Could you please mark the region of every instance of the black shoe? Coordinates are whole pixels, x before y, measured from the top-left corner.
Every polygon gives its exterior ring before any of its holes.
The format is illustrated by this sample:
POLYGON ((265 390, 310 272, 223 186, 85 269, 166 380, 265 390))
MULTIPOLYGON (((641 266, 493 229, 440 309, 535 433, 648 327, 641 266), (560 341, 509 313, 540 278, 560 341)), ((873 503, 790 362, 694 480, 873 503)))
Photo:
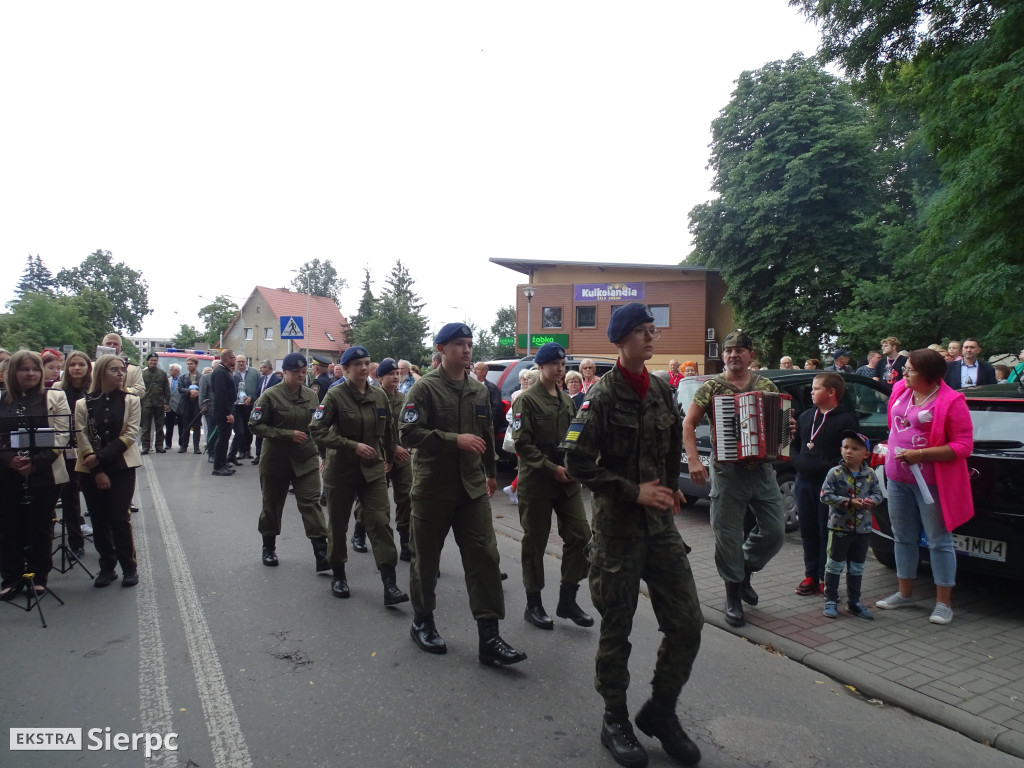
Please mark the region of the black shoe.
POLYGON ((94 580, 94 587, 99 588, 107 587, 117 579, 117 573, 113 571, 100 571, 94 580))
POLYGON ((649 737, 657 738, 668 755, 683 765, 693 765, 700 761, 701 755, 699 748, 687 735, 682 728, 674 711, 668 712, 662 711, 649 699, 635 718, 636 726, 649 737))
POLYGON ((743 602, 755 607, 758 603, 759 597, 757 593, 750 584, 751 580, 752 572, 747 570, 743 581, 740 585, 740 597, 743 602))
POLYGON ((573 584, 561 583, 560 588, 560 594, 559 601, 556 607, 556 615, 561 618, 569 619, 579 626, 584 627, 590 627, 594 625, 594 619, 582 610, 575 600, 579 584, 573 584))
POLYGON ((138 572, 125 573, 122 579, 122 587, 131 587, 136 586, 139 582, 138 572))
POLYGON ((258 457, 251 459, 251 465, 258 465, 260 460, 259 459, 258 457))
POLYGON ((443 639, 437 631, 432 617, 425 617, 415 616, 410 631, 410 635, 420 649, 426 652, 439 655, 447 653, 447 647, 443 639))
POLYGON ((384 606, 388 607, 409 601, 409 597, 397 586, 396 579, 396 575, 394 566, 381 566, 380 571, 384 589, 384 606))
POLYGON ((194 452, 195 455, 200 455, 202 454, 202 450, 198 448, 195 448, 193 452, 194 452))
POLYGON ((178 451, 177 451, 179 454, 186 453, 188 449, 186 448, 188 447, 179 447, 178 451))
POLYGON ((320 538, 312 540, 312 547, 314 552, 316 563, 316 572, 323 572, 331 570, 331 566, 327 556, 328 543, 326 538, 320 538))
POLYGON ((345 572, 344 566, 334 568, 333 578, 331 585, 331 592, 336 597, 345 599, 350 597, 350 591, 345 572))
POLYGON ((228 463, 232 464, 236 466, 242 466, 243 462, 236 457, 230 457, 227 459, 228 463))
POLYGON ((607 748, 616 762, 628 768, 645 768, 648 764, 648 755, 636 737, 631 724, 627 718, 614 717, 606 713, 603 720, 600 738, 602 745, 607 748))
POLYGON ((150 450, 149 448, 145 448, 140 451, 140 455, 145 455, 149 454, 150 450))
POLYGON ((410 536, 409 535, 409 530, 407 527, 398 529, 400 541, 400 552, 399 559, 405 562, 410 562, 412 558, 412 551, 409 545, 410 536))
POLYGON ((0 601, 8 601, 12 600, 20 594, 24 587, 23 583, 19 582, 8 587, 4 587, 0 596, 0 601))
POLYGON ((724 610, 726 622, 731 626, 736 627, 744 626, 745 623, 744 614, 740 593, 740 584, 736 583, 726 582, 726 600, 724 610))
POLYGON ((527 592, 527 606, 524 613, 524 619, 539 629, 548 630, 552 630, 554 626, 553 621, 546 612, 542 604, 540 592, 527 592))
POLYGON ((219 469, 214 469, 211 474, 215 476, 232 476, 235 472, 227 467, 219 469))
POLYGON ((508 579, 508 574, 505 572, 500 572, 500 577, 501 581, 504 581, 508 579))
POLYGON ((478 658, 481 664, 493 666, 507 666, 524 661, 528 657, 525 653, 510 646, 500 637, 498 630, 498 621, 494 619, 478 620, 479 642, 479 653, 478 658))
POLYGON ((275 548, 264 546, 262 550, 262 563, 266 566, 278 566, 279 562, 275 548))
POLYGON ((156 448, 156 453, 161 454, 166 453, 166 449, 164 448, 156 448))
POLYGON ((71 548, 70 551, 76 560, 82 560, 86 554, 84 548, 71 548))
POLYGON ((353 550, 360 553, 365 553, 369 551, 366 545, 366 538, 365 529, 362 524, 357 522, 354 527, 351 539, 351 543, 353 550))
POLYGON ((133 514, 139 514, 140 511, 139 507, 133 504, 130 504, 130 513, 133 514))

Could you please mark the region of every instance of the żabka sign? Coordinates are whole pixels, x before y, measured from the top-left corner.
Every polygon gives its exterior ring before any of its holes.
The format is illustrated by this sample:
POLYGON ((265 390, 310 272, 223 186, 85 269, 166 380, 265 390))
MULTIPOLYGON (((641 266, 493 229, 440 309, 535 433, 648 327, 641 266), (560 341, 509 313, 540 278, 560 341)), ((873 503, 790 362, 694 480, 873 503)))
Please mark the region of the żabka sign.
POLYGON ((624 301, 628 302, 644 300, 644 283, 609 283, 605 284, 574 284, 574 301, 578 303, 587 302, 624 301))

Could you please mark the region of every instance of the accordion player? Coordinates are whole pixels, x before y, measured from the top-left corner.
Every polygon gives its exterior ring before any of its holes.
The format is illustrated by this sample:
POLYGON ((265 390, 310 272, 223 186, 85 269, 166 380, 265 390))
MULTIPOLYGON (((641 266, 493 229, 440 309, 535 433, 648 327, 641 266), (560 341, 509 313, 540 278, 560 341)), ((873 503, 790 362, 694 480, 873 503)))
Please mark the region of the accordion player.
POLYGON ((792 399, 790 395, 760 391, 749 391, 736 394, 717 395, 713 397, 715 460, 726 464, 751 460, 763 460, 772 461, 789 458, 791 445, 790 422, 792 411, 792 399))

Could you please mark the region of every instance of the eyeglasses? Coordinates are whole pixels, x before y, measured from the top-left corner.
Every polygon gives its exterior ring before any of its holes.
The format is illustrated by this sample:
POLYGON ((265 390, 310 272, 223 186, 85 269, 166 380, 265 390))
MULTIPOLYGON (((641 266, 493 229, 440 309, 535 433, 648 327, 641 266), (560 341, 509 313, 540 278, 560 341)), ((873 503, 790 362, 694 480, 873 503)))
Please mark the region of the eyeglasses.
POLYGON ((661 330, 656 328, 652 329, 644 327, 637 327, 632 330, 633 335, 638 339, 645 339, 649 338, 653 340, 658 340, 661 336, 661 330))
POLYGON ((904 367, 903 371, 904 377, 908 374, 912 374, 916 373, 916 370, 908 365, 904 367))

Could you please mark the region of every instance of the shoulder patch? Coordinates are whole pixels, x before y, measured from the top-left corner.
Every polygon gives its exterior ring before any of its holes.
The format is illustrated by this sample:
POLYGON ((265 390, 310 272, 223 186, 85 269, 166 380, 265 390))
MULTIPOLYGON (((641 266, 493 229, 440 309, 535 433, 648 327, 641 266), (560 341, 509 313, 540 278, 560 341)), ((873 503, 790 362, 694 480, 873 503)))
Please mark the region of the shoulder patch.
POLYGON ((580 408, 580 410, 581 410, 585 411, 589 409, 590 405, 590 400, 585 400, 582 404, 580 408))
POLYGON ((385 407, 377 407, 377 413, 378 419, 382 420, 386 420, 387 416, 388 409, 385 407))
POLYGON ((320 404, 313 415, 313 419, 318 420, 322 418, 324 410, 324 405, 320 404))
POLYGON ((403 409, 402 418, 402 422, 410 424, 414 423, 419 419, 419 414, 415 403, 407 403, 403 409))
POLYGON ((260 422, 262 415, 262 406, 255 406, 250 416, 250 420, 254 422, 260 422))
POLYGON ((564 441, 566 443, 576 443, 583 430, 586 425, 586 420, 575 420, 570 423, 564 441))
POLYGON ((518 431, 521 427, 521 412, 514 413, 514 417, 510 425, 510 428, 515 431, 518 431))

